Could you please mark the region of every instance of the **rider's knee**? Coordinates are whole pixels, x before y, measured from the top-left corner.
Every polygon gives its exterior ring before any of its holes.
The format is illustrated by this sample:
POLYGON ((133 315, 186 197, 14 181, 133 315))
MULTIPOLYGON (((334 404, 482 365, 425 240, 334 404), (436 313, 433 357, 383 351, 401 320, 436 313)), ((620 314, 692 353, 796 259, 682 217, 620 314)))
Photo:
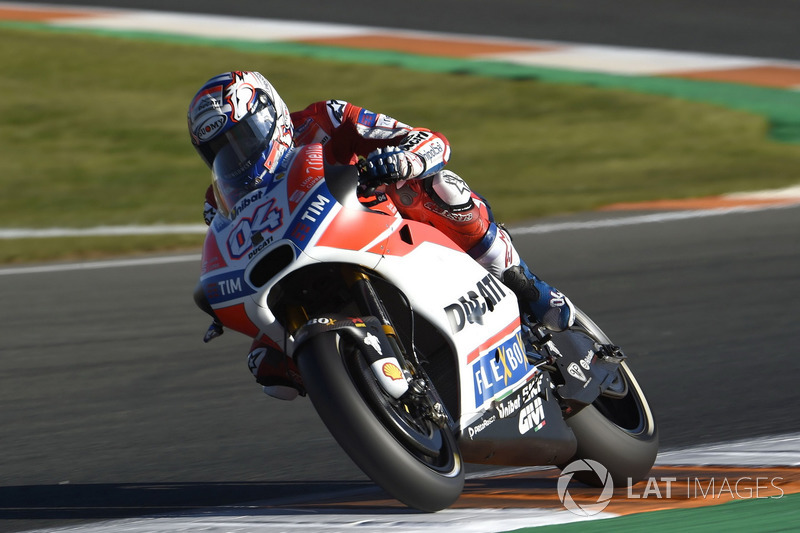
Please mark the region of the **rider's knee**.
POLYGON ((449 170, 442 170, 425 179, 424 182, 425 189, 428 195, 439 207, 451 213, 457 213, 469 211, 475 206, 475 198, 471 190, 464 180, 456 173, 449 170))

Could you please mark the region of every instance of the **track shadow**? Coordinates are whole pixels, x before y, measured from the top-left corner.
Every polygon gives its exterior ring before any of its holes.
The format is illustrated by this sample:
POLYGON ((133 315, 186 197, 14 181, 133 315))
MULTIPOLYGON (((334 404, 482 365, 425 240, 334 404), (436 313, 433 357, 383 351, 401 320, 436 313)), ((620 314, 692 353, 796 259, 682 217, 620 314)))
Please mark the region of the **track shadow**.
POLYGON ((72 525, 99 520, 130 518, 148 515, 191 513, 203 508, 267 501, 272 505, 290 505, 294 503, 319 501, 338 496, 355 495, 364 501, 385 499, 386 495, 372 483, 367 481, 306 481, 302 482, 237 482, 173 483, 80 484, 14 486, 0 487, 0 530, 5 532, 72 525))
MULTIPOLYGON (((296 482, 200 482, 34 485, 0 487, 0 532, 15 532, 45 528, 75 526, 90 522, 160 515, 193 516, 213 510, 214 515, 259 516, 305 514, 311 509, 316 513, 326 513, 325 508, 337 514, 414 514, 419 513, 394 499, 370 481, 300 481, 296 482)), ((524 500, 546 506, 555 499, 556 470, 474 478, 467 481, 461 498, 454 504, 454 508, 524 506, 524 500)))

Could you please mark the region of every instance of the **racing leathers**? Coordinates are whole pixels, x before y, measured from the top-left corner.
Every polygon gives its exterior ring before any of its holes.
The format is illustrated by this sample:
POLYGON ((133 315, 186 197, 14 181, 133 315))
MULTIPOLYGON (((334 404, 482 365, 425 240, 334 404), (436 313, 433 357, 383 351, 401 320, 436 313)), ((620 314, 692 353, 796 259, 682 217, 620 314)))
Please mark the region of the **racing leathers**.
MULTIPOLYGON (((384 184, 361 198, 363 204, 376 210, 429 224, 442 232, 486 269, 506 283, 518 296, 528 312, 544 325, 552 330, 562 330, 572 325, 574 314, 572 304, 565 296, 533 275, 518 254, 506 230, 495 223, 487 203, 470 189, 460 176, 444 168, 450 158, 450 144, 443 134, 428 129, 412 127, 383 114, 375 113, 341 100, 315 102, 302 110, 291 114, 295 146, 320 143, 327 163, 360 164, 362 173, 384 184)), ((267 394, 283 399, 293 399, 304 391, 300 374, 292 360, 279 351, 278 344, 255 341, 248 355, 248 366, 267 394)), ((215 213, 214 194, 209 191, 206 195, 205 218, 209 224, 215 213)), ((212 324, 207 340, 222 332, 220 324, 212 324)))

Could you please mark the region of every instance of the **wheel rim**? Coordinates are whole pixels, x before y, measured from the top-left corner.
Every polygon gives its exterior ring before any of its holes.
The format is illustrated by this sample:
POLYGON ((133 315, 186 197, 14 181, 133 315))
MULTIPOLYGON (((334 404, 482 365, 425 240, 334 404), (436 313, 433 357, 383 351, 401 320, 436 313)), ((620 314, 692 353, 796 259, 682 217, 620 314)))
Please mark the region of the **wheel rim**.
POLYGON ((448 429, 439 427, 431 420, 423 417, 418 406, 397 400, 389 396, 379 385, 359 349, 350 339, 343 337, 341 341, 341 352, 344 356, 347 369, 356 387, 370 409, 399 443, 413 456, 432 470, 445 474, 457 472, 460 467, 454 438, 448 429))
POLYGON ((648 436, 652 434, 655 426, 653 416, 638 384, 633 377, 626 364, 622 361, 619 372, 626 383, 628 390, 627 394, 621 398, 616 398, 605 396, 601 396, 591 404, 608 420, 625 432, 635 437, 642 436, 648 436))
MULTIPOLYGON (((600 396, 592 404, 605 418, 622 430, 634 437, 650 437, 656 428, 654 418, 643 392, 625 361, 621 361, 619 369, 619 374, 624 381, 627 392, 623 397, 617 398, 610 396, 600 396)), ((577 310, 576 324, 592 339, 602 344, 611 344, 610 340, 602 330, 582 311, 577 310)))

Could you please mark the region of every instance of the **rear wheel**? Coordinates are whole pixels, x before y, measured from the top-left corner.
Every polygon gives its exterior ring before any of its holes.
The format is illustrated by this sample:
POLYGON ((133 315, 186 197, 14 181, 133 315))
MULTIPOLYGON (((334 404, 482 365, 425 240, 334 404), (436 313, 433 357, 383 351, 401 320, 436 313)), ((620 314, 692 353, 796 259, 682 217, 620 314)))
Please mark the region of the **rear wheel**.
MULTIPOLYGON (((638 482, 648 475, 656 458, 659 442, 656 422, 643 392, 625 361, 620 363, 620 377, 623 383, 618 389, 625 393, 601 396, 591 404, 566 420, 578 440, 576 455, 566 464, 579 459, 591 459, 600 463, 607 469, 616 486, 625 486, 638 482)), ((578 310, 576 322, 579 328, 584 330, 600 344, 611 344, 606 335, 582 312, 578 310)), ((589 485, 601 486, 602 482, 590 470, 575 473, 575 478, 589 485)))
POLYGON ((463 462, 452 432, 448 427, 441 427, 425 414, 424 406, 412 401, 402 402, 386 394, 378 384, 358 346, 346 334, 330 331, 311 338, 299 348, 296 359, 309 395, 315 408, 333 436, 356 464, 374 481, 394 497, 409 506, 424 511, 437 511, 450 506, 462 493, 464 482, 463 462))

